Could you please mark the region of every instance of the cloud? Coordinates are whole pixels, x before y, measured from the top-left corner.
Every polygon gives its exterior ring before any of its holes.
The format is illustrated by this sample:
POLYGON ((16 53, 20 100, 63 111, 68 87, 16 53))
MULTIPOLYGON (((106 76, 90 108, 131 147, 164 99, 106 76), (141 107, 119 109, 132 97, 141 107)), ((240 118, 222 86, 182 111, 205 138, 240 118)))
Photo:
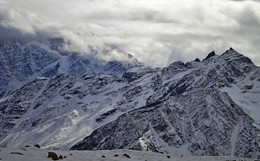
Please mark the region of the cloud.
POLYGON ((106 0, 102 1, 94 0, 38 0, 40 1, 28 0, 23 1, 15 0, 10 0, 6 1, 0 0, 0 38, 15 38, 13 37, 36 39, 42 39, 61 36, 72 43, 72 48, 84 53, 90 53, 93 48, 100 53, 99 57, 107 58, 101 53, 110 48, 113 59, 120 59, 120 54, 125 53, 129 53, 133 55, 140 61, 152 66, 164 66, 176 60, 189 61, 197 57, 203 59, 207 53, 213 50, 220 54, 231 46, 235 49, 251 58, 256 64, 260 65, 259 29, 260 25, 259 21, 260 17, 260 3, 253 1, 239 1, 219 0, 205 1, 185 0, 181 1, 173 0, 106 0), (115 51, 112 47, 117 47, 115 51))

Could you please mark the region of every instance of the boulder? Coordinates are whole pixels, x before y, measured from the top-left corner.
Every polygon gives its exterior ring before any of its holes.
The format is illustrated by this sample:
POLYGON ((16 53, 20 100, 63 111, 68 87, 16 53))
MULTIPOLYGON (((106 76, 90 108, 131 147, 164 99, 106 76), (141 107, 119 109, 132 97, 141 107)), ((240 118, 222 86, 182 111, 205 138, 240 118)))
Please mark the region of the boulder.
POLYGON ((52 160, 59 160, 59 158, 57 154, 53 152, 48 152, 48 158, 52 158, 52 160))
POLYGON ((59 159, 63 159, 63 156, 61 155, 60 154, 59 159))
POLYGON ((124 153, 123 156, 125 156, 127 158, 131 158, 128 154, 124 153))
POLYGON ((38 144, 33 145, 37 148, 40 148, 40 145, 38 144))

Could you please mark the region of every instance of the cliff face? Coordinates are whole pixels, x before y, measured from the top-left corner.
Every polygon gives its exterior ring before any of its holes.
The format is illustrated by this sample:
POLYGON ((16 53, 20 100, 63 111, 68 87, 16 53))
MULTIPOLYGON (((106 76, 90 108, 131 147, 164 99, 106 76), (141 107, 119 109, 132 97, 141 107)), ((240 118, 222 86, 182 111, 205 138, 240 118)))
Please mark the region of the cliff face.
POLYGON ((174 154, 210 155, 232 155, 246 157, 257 157, 259 154, 259 144, 257 141, 259 130, 252 125, 253 121, 249 116, 244 113, 242 109, 233 102, 227 94, 214 90, 199 90, 195 92, 191 92, 184 95, 172 96, 166 101, 160 102, 150 106, 144 106, 138 109, 126 113, 122 115, 115 120, 101 127, 94 131, 82 141, 73 146, 71 150, 90 150, 113 149, 123 149, 146 150, 174 154))

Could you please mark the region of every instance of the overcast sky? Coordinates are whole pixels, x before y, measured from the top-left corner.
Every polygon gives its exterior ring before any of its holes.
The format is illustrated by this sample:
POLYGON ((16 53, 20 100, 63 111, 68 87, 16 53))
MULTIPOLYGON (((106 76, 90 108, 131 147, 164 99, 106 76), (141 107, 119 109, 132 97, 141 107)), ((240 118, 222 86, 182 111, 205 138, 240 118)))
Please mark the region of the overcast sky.
POLYGON ((154 66, 165 66, 176 60, 191 61, 197 57, 203 59, 210 51, 215 50, 216 54, 221 54, 230 47, 251 58, 255 64, 260 65, 260 1, 226 0, 0 0, 0 38, 17 38, 17 37, 34 39, 39 38, 57 37, 61 36, 67 40, 71 40, 74 48, 85 53, 89 53, 89 46, 93 47, 100 51, 107 49, 119 48, 110 54, 118 58, 120 57, 120 51, 131 54, 143 63, 154 66))

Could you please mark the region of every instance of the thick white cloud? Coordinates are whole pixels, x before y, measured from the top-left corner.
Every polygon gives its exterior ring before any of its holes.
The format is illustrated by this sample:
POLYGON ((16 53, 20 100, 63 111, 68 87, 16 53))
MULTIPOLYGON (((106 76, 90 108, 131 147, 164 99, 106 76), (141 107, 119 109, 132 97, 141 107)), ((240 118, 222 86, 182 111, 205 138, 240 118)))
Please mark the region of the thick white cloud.
POLYGON ((67 40, 71 40, 73 47, 82 52, 90 53, 90 48, 95 48, 101 52, 115 47, 118 49, 111 52, 117 59, 120 57, 118 51, 130 53, 140 61, 152 66, 164 66, 176 60, 189 61, 198 57, 202 59, 209 52, 214 49, 219 55, 231 46, 240 52, 248 56, 258 65, 260 64, 260 47, 258 44, 260 41, 260 3, 256 1, 201 0, 159 0, 82 0, 26 0, 22 1, 18 0, 0 0, 0 37, 18 37, 35 39, 62 36, 67 40))

